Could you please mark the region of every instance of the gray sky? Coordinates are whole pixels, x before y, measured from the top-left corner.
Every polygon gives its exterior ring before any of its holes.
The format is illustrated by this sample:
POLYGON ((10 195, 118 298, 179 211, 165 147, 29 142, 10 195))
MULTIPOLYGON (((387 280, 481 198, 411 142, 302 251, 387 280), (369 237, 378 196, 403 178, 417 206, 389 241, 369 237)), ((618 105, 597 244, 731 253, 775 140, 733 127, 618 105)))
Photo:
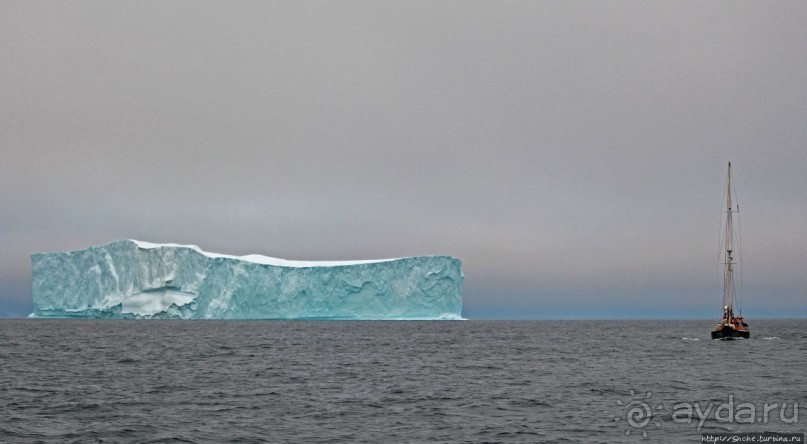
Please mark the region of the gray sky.
POLYGON ((445 1, 235 2, 97 1, 52 2, 0 0, 0 315, 26 315, 31 311, 30 252, 74 250, 123 238, 196 244, 209 251, 236 254, 258 253, 290 259, 355 259, 437 254, 460 256, 465 266, 464 312, 467 317, 569 318, 708 317, 719 316, 718 234, 727 160, 735 165, 744 248, 743 307, 747 317, 807 316, 807 237, 803 234, 807 211, 807 2, 591 2, 445 1))

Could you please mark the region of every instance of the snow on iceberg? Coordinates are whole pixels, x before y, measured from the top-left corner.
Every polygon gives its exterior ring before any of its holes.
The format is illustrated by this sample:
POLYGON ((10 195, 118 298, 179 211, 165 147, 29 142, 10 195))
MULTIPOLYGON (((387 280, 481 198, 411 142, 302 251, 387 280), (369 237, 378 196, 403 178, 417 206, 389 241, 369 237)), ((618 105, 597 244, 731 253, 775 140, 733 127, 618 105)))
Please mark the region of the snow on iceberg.
POLYGON ((258 255, 234 256, 205 252, 193 245, 155 244, 132 240, 121 240, 83 250, 64 253, 37 253, 32 255, 33 317, 140 318, 229 319, 461 319, 463 277, 460 259, 447 256, 429 256, 363 261, 291 261, 258 255))

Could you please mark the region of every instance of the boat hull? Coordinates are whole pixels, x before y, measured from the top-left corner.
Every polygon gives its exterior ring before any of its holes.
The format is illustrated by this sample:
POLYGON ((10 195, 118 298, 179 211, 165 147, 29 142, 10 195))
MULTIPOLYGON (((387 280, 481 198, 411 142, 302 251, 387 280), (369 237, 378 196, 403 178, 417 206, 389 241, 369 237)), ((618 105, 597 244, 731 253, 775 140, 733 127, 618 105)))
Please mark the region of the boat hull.
POLYGON ((747 330, 738 330, 729 326, 724 326, 723 328, 714 330, 711 333, 712 339, 720 339, 724 340, 739 339, 746 339, 750 338, 750 332, 747 330))

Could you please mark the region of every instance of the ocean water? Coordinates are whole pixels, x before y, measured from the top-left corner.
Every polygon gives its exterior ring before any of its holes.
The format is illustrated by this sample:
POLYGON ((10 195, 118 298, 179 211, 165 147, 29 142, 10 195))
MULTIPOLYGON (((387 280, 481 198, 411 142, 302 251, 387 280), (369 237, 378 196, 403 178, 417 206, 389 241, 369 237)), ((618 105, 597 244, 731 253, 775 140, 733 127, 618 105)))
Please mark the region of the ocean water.
POLYGON ((0 442, 187 442, 192 443, 259 442, 582 442, 700 442, 700 432, 761 431, 805 432, 807 423, 807 320, 750 320, 753 339, 722 342, 708 339, 712 321, 550 321, 368 322, 16 320, 0 320, 0 442), (697 413, 686 422, 685 407, 697 403, 702 412, 713 406, 701 425, 697 413), (763 419, 763 409, 777 403, 763 419), (713 415, 722 405, 722 417, 713 415))

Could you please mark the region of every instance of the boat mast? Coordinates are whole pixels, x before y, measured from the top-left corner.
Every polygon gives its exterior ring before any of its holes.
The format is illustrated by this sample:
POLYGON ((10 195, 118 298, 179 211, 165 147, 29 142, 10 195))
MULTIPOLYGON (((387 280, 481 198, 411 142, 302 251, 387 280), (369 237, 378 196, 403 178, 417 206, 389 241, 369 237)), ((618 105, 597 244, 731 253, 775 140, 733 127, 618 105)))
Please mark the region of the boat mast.
POLYGON ((728 307, 728 313, 730 316, 733 312, 734 286, 734 278, 733 273, 734 269, 733 248, 733 217, 732 186, 732 173, 731 164, 729 161, 728 166, 728 178, 727 201, 727 212, 725 232, 726 240, 725 238, 726 251, 725 255, 724 290, 724 298, 725 306, 728 307))

